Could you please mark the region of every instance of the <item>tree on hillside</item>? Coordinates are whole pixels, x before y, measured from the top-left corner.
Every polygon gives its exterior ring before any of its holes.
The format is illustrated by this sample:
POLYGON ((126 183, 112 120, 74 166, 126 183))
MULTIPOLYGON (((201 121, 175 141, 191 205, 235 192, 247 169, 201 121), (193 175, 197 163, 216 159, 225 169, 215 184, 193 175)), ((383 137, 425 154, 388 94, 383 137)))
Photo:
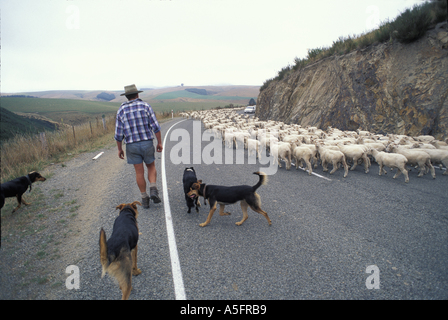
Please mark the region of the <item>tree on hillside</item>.
POLYGON ((98 100, 99 99, 106 100, 106 101, 110 101, 114 99, 115 99, 115 95, 111 93, 103 92, 97 95, 98 100))

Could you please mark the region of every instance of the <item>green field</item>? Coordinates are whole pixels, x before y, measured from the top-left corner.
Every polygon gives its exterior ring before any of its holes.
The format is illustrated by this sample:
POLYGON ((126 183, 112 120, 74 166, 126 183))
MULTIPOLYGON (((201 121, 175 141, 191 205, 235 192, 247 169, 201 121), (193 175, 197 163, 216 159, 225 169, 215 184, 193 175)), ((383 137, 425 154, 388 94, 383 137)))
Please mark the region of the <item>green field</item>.
POLYGON ((57 122, 61 122, 72 125, 78 125, 82 123, 102 116, 103 114, 108 115, 112 115, 116 113, 120 105, 119 103, 95 101, 64 99, 29 98, 16 98, 2 97, 0 101, 2 107, 12 112, 33 113, 46 117, 57 122))
POLYGON ((23 117, 15 114, 6 109, 0 107, 0 142, 12 138, 18 134, 26 134, 24 135, 35 134, 45 131, 53 131, 59 128, 58 126, 53 123, 36 119, 23 117))
MULTIPOLYGON (((44 117, 60 124, 77 125, 90 121, 94 122, 103 115, 109 117, 115 115, 120 105, 120 102, 110 102, 66 99, 38 98, 22 98, 2 97, 0 100, 2 109, 0 109, 2 124, 2 140, 9 138, 18 133, 34 133, 46 130, 54 130, 57 125, 34 119, 28 119, 9 113, 13 112, 28 113, 44 117)), ((228 101, 214 100, 208 100, 197 102, 169 100, 162 101, 158 100, 146 100, 151 106, 156 113, 170 113, 171 111, 178 112, 194 110, 205 110, 220 107, 224 107, 230 103, 228 101)))
MULTIPOLYGON (((91 101, 82 100, 62 99, 32 98, 15 98, 1 97, 1 107, 13 112, 34 113, 44 116, 57 122, 61 122, 62 118, 64 123, 70 124, 78 119, 94 118, 103 114, 111 115, 116 113, 121 103, 113 102, 91 101)), ((146 100, 156 112, 186 111, 193 110, 202 110, 215 108, 220 106, 223 107, 228 104, 226 101, 214 100, 210 100, 201 102, 175 101, 146 100)))
POLYGON ((17 98, 1 97, 1 106, 13 112, 36 113, 68 112, 77 112, 93 114, 101 113, 116 112, 116 111, 120 105, 119 103, 96 101, 77 100, 67 99, 57 99, 35 98, 17 98))
MULTIPOLYGON (((120 106, 119 102, 92 101, 86 100, 63 99, 43 98, 22 98, 2 97, 0 100, 2 108, 12 112, 28 113, 42 116, 55 122, 71 125, 78 125, 90 121, 95 121, 103 115, 110 116, 114 116, 120 106)), ((172 100, 174 96, 181 96, 176 92, 166 94, 171 96, 171 98, 163 101, 159 100, 143 100, 149 103, 156 113, 170 113, 171 111, 178 112, 194 110, 207 110, 228 105, 232 102, 221 100, 214 99, 219 96, 209 96, 210 100, 204 100, 197 102, 172 100)), ((27 127, 27 133, 42 131, 43 128, 30 128, 34 125, 39 126, 38 121, 27 120, 26 122, 19 126, 11 120, 11 115, 2 110, 2 124, 5 130, 4 134, 9 137, 12 132, 24 132, 23 128, 27 127)), ((199 95, 185 91, 185 93, 193 96, 208 97, 199 95)), ((15 119, 21 118, 16 115, 15 119)), ((56 125, 51 125, 52 129, 56 125)))

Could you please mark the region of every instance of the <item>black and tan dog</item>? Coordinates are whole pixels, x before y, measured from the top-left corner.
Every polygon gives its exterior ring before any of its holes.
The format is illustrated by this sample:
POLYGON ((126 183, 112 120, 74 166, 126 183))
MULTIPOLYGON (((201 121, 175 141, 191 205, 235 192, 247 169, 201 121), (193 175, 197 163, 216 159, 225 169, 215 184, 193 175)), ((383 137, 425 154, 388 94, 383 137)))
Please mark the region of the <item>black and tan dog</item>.
POLYGON ((20 208, 22 203, 28 205, 31 203, 28 203, 24 200, 23 195, 30 186, 29 191, 31 192, 32 187, 32 183, 38 181, 44 181, 46 180, 39 172, 33 171, 28 174, 28 175, 20 177, 0 185, 0 208, 3 208, 5 202, 5 198, 12 197, 16 197, 18 202, 18 206, 11 211, 14 212, 20 208))
POLYGON ((137 205, 142 205, 138 200, 128 204, 120 204, 115 208, 120 210, 119 216, 115 220, 111 237, 106 241, 106 234, 101 227, 99 244, 100 246, 100 259, 102 267, 102 277, 108 273, 116 279, 122 292, 122 300, 128 300, 132 287, 132 275, 138 275, 142 272, 137 267, 137 244, 139 236, 137 220, 138 214, 137 205))
POLYGON ((206 185, 200 180, 193 184, 189 193, 187 195, 191 197, 200 195, 209 200, 210 206, 209 214, 206 221, 199 226, 203 227, 208 225, 219 203, 220 206, 219 215, 229 215, 230 213, 224 211, 225 205, 235 203, 240 201, 241 208, 243 213, 243 219, 235 224, 240 225, 248 218, 247 209, 249 207, 253 210, 263 215, 267 220, 270 226, 271 225, 271 221, 266 212, 260 208, 261 204, 260 196, 255 192, 259 187, 267 183, 267 177, 265 173, 261 172, 255 172, 253 173, 259 176, 259 181, 256 185, 252 186, 247 185, 231 186, 206 185))
POLYGON ((194 183, 198 181, 195 171, 193 167, 188 167, 184 169, 183 180, 183 185, 185 196, 185 198, 188 209, 187 213, 191 213, 191 208, 195 207, 197 213, 198 211, 199 213, 199 208, 201 205, 199 201, 199 197, 195 195, 191 197, 187 195, 190 190, 190 189, 194 183))

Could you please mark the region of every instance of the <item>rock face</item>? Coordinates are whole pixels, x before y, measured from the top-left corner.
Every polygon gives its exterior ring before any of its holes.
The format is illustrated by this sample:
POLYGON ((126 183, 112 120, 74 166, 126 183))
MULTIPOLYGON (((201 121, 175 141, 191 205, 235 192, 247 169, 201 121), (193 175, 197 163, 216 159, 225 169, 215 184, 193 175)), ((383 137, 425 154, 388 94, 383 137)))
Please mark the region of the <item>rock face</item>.
POLYGON ((359 128, 382 134, 393 133, 413 136, 430 134, 445 139, 448 135, 448 33, 443 29, 432 29, 423 38, 411 44, 387 43, 375 45, 340 56, 333 56, 319 61, 287 75, 280 81, 273 81, 258 95, 256 116, 263 120, 276 120, 305 126, 310 125, 325 129, 330 126, 344 130, 355 130, 359 128))

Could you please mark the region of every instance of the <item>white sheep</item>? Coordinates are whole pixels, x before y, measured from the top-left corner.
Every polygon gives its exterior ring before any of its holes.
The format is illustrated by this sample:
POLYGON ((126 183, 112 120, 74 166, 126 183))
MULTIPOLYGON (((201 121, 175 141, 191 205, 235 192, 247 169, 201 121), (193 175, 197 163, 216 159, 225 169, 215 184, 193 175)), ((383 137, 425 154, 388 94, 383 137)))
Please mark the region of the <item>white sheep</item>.
POLYGON ((369 148, 373 148, 379 151, 383 151, 386 149, 385 140, 382 142, 379 141, 375 142, 373 140, 365 139, 364 139, 361 137, 356 140, 356 143, 359 145, 365 146, 368 152, 371 149, 369 148), (368 141, 372 141, 373 142, 368 142, 368 141))
POLYGON ((303 165, 302 161, 304 161, 306 165, 307 171, 308 169, 308 174, 311 175, 312 173, 311 159, 313 156, 313 154, 309 147, 303 146, 297 146, 296 143, 291 143, 292 155, 295 161, 296 171, 299 167, 299 160, 302 165, 303 165))
POLYGON ((290 143, 288 142, 302 141, 302 137, 303 137, 302 135, 294 134, 291 134, 284 136, 282 139, 283 142, 287 142, 290 143))
POLYGON ((231 148, 233 148, 234 136, 234 132, 230 132, 227 128, 224 134, 224 138, 223 142, 225 143, 226 147, 231 148))
POLYGON ((448 150, 448 145, 444 142, 442 141, 434 140, 429 143, 437 148, 435 149, 439 149, 448 150))
POLYGON ((273 155, 274 159, 273 164, 277 163, 280 168, 282 167, 281 164, 280 160, 284 160, 286 165, 286 170, 290 170, 291 164, 291 153, 290 144, 288 143, 284 143, 278 142, 280 143, 272 143, 270 146, 270 154, 273 155))
POLYGON ((270 145, 275 143, 276 144, 279 142, 277 137, 268 133, 264 134, 265 133, 260 133, 262 134, 259 134, 258 138, 262 145, 263 146, 270 150, 270 145))
POLYGON ((296 146, 300 146, 309 148, 312 154, 312 162, 314 166, 315 170, 318 166, 318 156, 316 146, 315 144, 308 144, 302 143, 299 139, 298 141, 294 141, 294 144, 295 142, 296 146))
POLYGON ((392 144, 386 149, 394 153, 398 153, 403 155, 407 158, 408 164, 413 165, 418 165, 420 170, 419 171, 418 177, 421 177, 425 173, 427 168, 429 168, 432 177, 435 179, 435 172, 434 168, 431 163, 431 159, 430 155, 426 152, 422 150, 416 149, 410 149, 401 147, 394 144, 392 144))
POLYGON ((428 142, 428 143, 436 139, 433 136, 429 135, 420 135, 422 136, 418 136, 414 138, 415 140, 423 142, 428 142))
POLYGON ((332 171, 329 173, 332 174, 338 169, 339 165, 341 162, 344 168, 344 178, 347 176, 348 172, 348 166, 346 162, 345 156, 341 151, 331 150, 322 146, 323 145, 316 144, 316 148, 322 162, 323 171, 325 172, 328 171, 327 164, 328 163, 332 163, 333 167, 332 171))
POLYGON ((382 171, 386 174, 388 173, 384 168, 384 166, 388 166, 390 168, 398 168, 397 172, 393 178, 397 178, 402 172, 405 177, 405 182, 408 183, 409 181, 408 173, 405 167, 407 162, 407 158, 403 155, 394 153, 387 153, 382 151, 378 151, 375 149, 371 149, 371 153, 375 159, 375 160, 379 165, 379 175, 382 175, 382 171))
POLYGON ((413 148, 430 149, 437 149, 433 144, 427 143, 417 142, 410 145, 409 144, 409 148, 413 148))
POLYGON ((248 138, 246 139, 245 140, 245 145, 248 151, 248 156, 250 156, 254 153, 259 157, 257 158, 261 158, 261 152, 260 147, 261 149, 261 145, 260 141, 254 139, 248 138))
POLYGON ((359 136, 369 136, 372 134, 368 131, 363 131, 359 129, 356 130, 358 131, 356 131, 359 136))
MULTIPOLYGON (((420 150, 424 151, 429 154, 431 158, 431 162, 434 164, 443 164, 447 169, 448 167, 448 150, 438 149, 426 149, 418 148, 414 150, 420 150)), ((447 175, 448 174, 448 170, 445 170, 443 174, 443 175, 447 175)), ((410 149, 413 150, 415 149, 410 149)))
POLYGON ((341 152, 343 152, 346 158, 346 159, 350 159, 354 162, 350 170, 354 170, 358 164, 358 160, 361 159, 364 163, 365 174, 369 172, 370 162, 368 158, 366 150, 363 146, 359 145, 343 145, 342 143, 338 143, 337 145, 341 152))
POLYGON ((238 148, 238 142, 241 142, 244 146, 244 143, 245 139, 250 137, 250 134, 248 132, 238 131, 236 132, 234 132, 234 140, 236 148, 237 150, 238 148))

